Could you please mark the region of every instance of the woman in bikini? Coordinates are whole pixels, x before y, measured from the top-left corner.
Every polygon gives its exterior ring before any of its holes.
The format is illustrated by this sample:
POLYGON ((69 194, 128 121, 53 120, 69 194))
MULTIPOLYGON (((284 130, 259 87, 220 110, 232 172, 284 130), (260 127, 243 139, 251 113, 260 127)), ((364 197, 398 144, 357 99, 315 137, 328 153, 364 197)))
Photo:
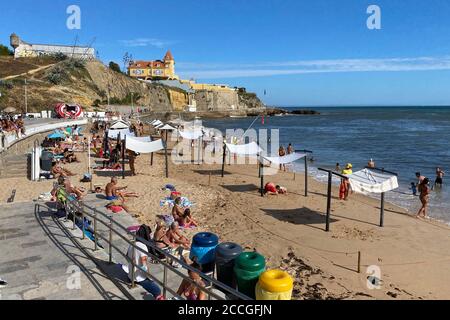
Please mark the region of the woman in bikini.
POLYGON ((417 219, 421 217, 426 218, 427 216, 427 210, 429 202, 429 196, 430 192, 429 183, 429 179, 425 177, 419 185, 418 190, 420 193, 420 200, 422 204, 422 206, 419 211, 417 215, 417 219))
POLYGON ((184 212, 183 217, 178 220, 180 227, 186 229, 194 227, 198 227, 198 226, 197 222, 192 219, 192 216, 191 211, 188 207, 184 212))
POLYGON ((174 219, 174 221, 178 221, 183 218, 184 214, 184 211, 181 205, 182 200, 179 196, 178 198, 176 198, 174 202, 174 206, 172 210, 172 215, 174 219))
MULTIPOLYGON (((166 234, 167 232, 165 224, 163 221, 158 221, 157 224, 153 239, 156 246, 164 251, 170 252, 172 248, 176 248, 176 246, 171 243, 168 238, 166 234)), ((152 253, 158 258, 162 260, 165 256, 163 254, 155 250, 154 249, 152 253)))
MULTIPOLYGON (((199 288, 205 288, 205 283, 197 272, 189 271, 188 274, 191 281, 185 280, 181 283, 180 287, 176 293, 181 296, 186 298, 186 300, 196 301, 207 300, 207 294, 199 288)), ((189 265, 196 270, 201 271, 200 266, 195 262, 189 265)))

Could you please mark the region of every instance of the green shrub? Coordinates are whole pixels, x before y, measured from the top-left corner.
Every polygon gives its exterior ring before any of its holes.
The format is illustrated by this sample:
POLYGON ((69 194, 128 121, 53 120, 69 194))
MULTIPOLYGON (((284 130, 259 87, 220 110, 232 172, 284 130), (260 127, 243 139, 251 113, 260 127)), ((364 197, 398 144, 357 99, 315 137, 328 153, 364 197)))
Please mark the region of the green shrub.
POLYGON ((0 44, 0 56, 13 56, 14 54, 14 52, 7 47, 5 46, 0 44))

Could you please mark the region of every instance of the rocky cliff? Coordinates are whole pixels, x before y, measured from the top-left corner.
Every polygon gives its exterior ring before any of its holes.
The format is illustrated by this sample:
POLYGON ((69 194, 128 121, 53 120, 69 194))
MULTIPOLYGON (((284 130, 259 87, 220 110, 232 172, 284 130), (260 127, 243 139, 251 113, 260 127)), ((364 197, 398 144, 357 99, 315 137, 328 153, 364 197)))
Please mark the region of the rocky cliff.
MULTIPOLYGON (((88 110, 102 110, 107 104, 109 98, 110 104, 130 105, 133 99, 134 104, 149 108, 156 112, 181 112, 189 103, 189 94, 182 89, 170 87, 160 84, 154 84, 144 83, 112 70, 98 61, 83 62, 75 60, 65 60, 27 71, 22 74, 16 74, 11 78, 0 80, 0 108, 13 107, 20 111, 25 109, 25 90, 27 91, 28 105, 28 112, 50 109, 59 102, 80 104, 88 110), (25 86, 25 77, 28 81, 25 86)), ((254 95, 230 91, 219 92, 205 91, 198 91, 193 95, 197 102, 199 112, 222 112, 245 111, 249 109, 264 108, 260 100, 254 95)))

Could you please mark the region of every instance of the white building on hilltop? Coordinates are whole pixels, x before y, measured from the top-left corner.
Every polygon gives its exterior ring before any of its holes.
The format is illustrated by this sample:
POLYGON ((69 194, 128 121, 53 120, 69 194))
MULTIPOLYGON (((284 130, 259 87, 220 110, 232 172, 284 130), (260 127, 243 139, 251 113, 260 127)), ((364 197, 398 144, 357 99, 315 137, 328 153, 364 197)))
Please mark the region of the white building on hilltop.
POLYGON ((23 41, 14 33, 10 37, 10 43, 14 50, 14 54, 15 58, 32 57, 36 57, 48 55, 63 54, 70 58, 89 59, 95 59, 95 49, 90 47, 70 46, 57 45, 43 44, 30 44, 23 41))

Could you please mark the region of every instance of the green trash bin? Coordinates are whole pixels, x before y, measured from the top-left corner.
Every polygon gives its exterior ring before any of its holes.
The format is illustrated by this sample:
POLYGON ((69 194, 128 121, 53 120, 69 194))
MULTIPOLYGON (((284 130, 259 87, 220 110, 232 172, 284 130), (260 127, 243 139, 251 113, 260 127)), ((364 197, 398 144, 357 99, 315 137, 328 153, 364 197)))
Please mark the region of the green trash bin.
POLYGON ((255 288, 260 276, 265 270, 266 266, 265 257, 256 252, 244 252, 236 259, 235 264, 234 271, 238 288, 238 291, 246 295, 251 298, 256 299, 255 288))

